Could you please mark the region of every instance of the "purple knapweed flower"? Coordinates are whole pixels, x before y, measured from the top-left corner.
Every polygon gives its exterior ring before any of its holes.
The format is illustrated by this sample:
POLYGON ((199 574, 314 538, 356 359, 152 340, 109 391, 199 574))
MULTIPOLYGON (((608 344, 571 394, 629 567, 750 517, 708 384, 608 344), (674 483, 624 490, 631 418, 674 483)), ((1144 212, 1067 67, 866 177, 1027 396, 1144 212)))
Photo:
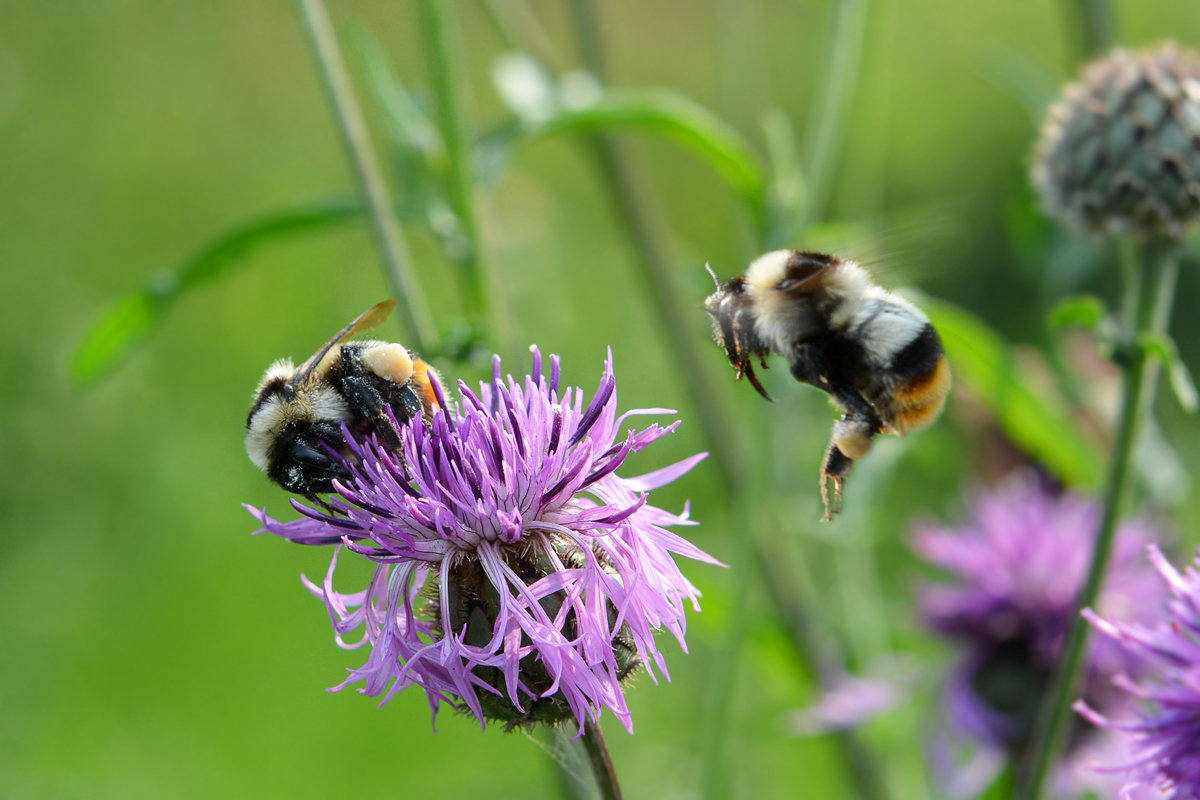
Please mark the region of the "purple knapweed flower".
POLYGON ((628 456, 674 430, 678 424, 623 430, 627 420, 636 415, 675 413, 665 409, 638 409, 616 416, 616 386, 610 352, 598 390, 586 406, 581 389, 559 391, 559 360, 551 355, 549 379, 542 375, 541 355, 535 348, 532 373, 522 381, 501 378, 499 358, 495 358, 493 379, 474 393, 460 382, 457 408, 443 400, 428 427, 415 422, 400 427, 400 447, 394 451, 375 441, 351 442, 350 477, 320 510, 292 501, 305 517, 281 523, 252 508, 264 530, 298 543, 336 545, 328 573, 320 585, 304 582, 326 604, 341 647, 370 646, 368 658, 338 689, 362 680, 361 692, 389 700, 397 690, 414 685, 425 689, 435 716, 442 702, 470 711, 479 721, 504 720, 509 727, 574 718, 581 725, 607 708, 633 730, 621 683, 639 665, 668 674, 653 632, 667 628, 685 649, 685 600, 698 612, 698 590, 680 573, 673 555, 718 563, 667 527, 693 523, 649 504, 647 493, 684 475, 705 453, 636 478, 615 474, 628 456), (332 587, 337 558, 345 549, 377 564, 365 590, 343 594, 332 587), (343 637, 361 627, 362 639, 348 644, 343 637))
MULTIPOLYGON (((927 626, 965 646, 946 689, 945 702, 952 725, 961 733, 1019 759, 1029 743, 1038 710, 1059 658, 1074 612, 1074 603, 1085 578, 1101 512, 1092 500, 1068 494, 1055 496, 1028 479, 1014 479, 992 492, 977 492, 969 504, 969 520, 955 529, 928 524, 915 527, 913 548, 928 561, 953 574, 955 582, 925 586, 918 603, 927 626)), ((1154 536, 1146 522, 1127 522, 1119 527, 1111 562, 1099 603, 1101 608, 1123 620, 1141 620, 1153 613, 1161 593, 1142 552, 1154 536)), ((1109 679, 1118 672, 1139 670, 1137 660, 1111 642, 1094 639, 1088 646, 1086 672, 1081 684, 1083 695, 1102 708, 1116 696, 1109 679)), ((1082 728, 1074 732, 1072 745, 1080 745, 1086 737, 1082 728)))
POLYGON ((1083 612, 1098 632, 1132 656, 1151 663, 1151 675, 1140 680, 1124 672, 1113 677, 1114 685, 1132 702, 1128 721, 1100 711, 1088 700, 1077 701, 1075 709, 1092 723, 1125 734, 1134 752, 1132 758, 1119 765, 1102 765, 1105 771, 1126 773, 1129 780, 1121 795, 1127 798, 1137 787, 1153 787, 1163 797, 1191 800, 1200 797, 1200 570, 1200 556, 1181 575, 1154 546, 1149 547, 1149 558, 1171 592, 1163 619, 1153 626, 1109 619, 1108 615, 1087 609, 1083 612))

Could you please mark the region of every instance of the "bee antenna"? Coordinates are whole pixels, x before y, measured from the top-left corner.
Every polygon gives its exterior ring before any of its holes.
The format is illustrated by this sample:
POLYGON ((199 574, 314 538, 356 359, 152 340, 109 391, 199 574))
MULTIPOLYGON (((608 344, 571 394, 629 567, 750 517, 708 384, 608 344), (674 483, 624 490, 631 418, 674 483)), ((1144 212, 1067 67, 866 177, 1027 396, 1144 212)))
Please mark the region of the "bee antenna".
POLYGON ((714 270, 713 270, 708 262, 705 263, 705 268, 708 273, 712 278, 718 290, 722 287, 719 279, 714 270))

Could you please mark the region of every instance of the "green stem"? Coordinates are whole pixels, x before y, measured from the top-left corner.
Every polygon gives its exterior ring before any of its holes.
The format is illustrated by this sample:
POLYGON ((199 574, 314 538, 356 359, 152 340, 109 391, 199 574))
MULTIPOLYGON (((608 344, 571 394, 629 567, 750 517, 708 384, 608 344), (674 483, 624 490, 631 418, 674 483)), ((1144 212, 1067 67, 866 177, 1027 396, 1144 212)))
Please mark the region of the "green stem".
POLYGON ((840 161, 839 150, 846 140, 846 129, 857 83, 856 79, 864 43, 868 5, 867 0, 839 0, 834 28, 822 73, 825 77, 818 88, 818 94, 809 123, 809 135, 806 142, 804 166, 809 185, 809 194, 801 230, 817 220, 824 218, 830 193, 834 168, 840 161))
POLYGON ((397 300, 403 321, 417 349, 432 353, 440 348, 439 338, 418 280, 410 266, 411 262, 405 243, 392 215, 393 206, 370 140, 362 112, 356 100, 330 19, 322 0, 297 0, 305 32, 320 74, 325 92, 338 124, 339 131, 367 205, 376 247, 384 267, 384 275, 392 294, 397 300))
POLYGON ((1068 25, 1075 30, 1082 60, 1089 60, 1107 51, 1113 44, 1115 37, 1116 20, 1112 0, 1070 0, 1075 12, 1068 15, 1068 25))
MULTIPOLYGON (((462 285, 467 314, 477 324, 486 320, 497 323, 497 338, 504 346, 509 342, 507 314, 501 319, 490 320, 488 297, 499 299, 499 293, 494 291, 484 257, 485 250, 474 200, 473 181, 467 135, 459 98, 460 72, 455 49, 451 40, 453 23, 450 17, 453 5, 443 0, 421 0, 417 3, 422 39, 426 45, 432 86, 437 100, 437 121, 447 155, 447 188, 448 199, 460 225, 463 239, 462 252, 453 258, 462 273, 462 285)), ((497 311, 504 306, 497 303, 497 311)))
POLYGON ((622 796, 614 766, 599 725, 588 717, 581 739, 594 775, 602 800, 619 800, 622 796))
POLYGON ((1061 749, 1084 658, 1090 627, 1078 612, 1095 605, 1114 544, 1116 529, 1130 492, 1130 467, 1140 432, 1151 413, 1159 362, 1140 342, 1148 336, 1161 338, 1166 332, 1177 275, 1177 244, 1174 240, 1156 239, 1141 244, 1137 251, 1141 264, 1134 284, 1125 288, 1137 298, 1130 306, 1134 316, 1122 352, 1126 374, 1118 430, 1106 485, 1102 518, 1086 581, 1076 600, 1071 627, 1064 648, 1064 654, 1050 692, 1046 697, 1030 751, 1025 778, 1016 797, 1034 799, 1040 797, 1051 766, 1061 749))

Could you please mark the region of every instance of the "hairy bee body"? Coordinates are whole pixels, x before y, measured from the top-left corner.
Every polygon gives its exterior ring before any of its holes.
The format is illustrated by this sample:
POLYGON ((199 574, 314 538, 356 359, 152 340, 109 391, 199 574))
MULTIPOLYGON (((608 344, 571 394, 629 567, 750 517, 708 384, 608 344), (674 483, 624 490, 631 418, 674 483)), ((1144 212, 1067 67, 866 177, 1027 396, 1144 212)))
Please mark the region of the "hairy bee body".
POLYGON ((924 313, 909 302, 877 286, 866 271, 852 261, 825 254, 784 250, 768 253, 752 263, 745 274, 718 285, 705 304, 713 322, 714 337, 742 378, 746 377, 763 396, 770 399, 754 372, 754 359, 764 367, 771 352, 787 358, 794 378, 824 390, 844 413, 835 424, 821 473, 821 489, 827 519, 837 509, 844 481, 854 461, 866 454, 876 433, 888 433, 901 436, 929 425, 942 409, 950 384, 950 373, 940 338, 924 313), (828 486, 833 483, 834 503, 829 503, 828 486))
POLYGON ((390 301, 378 304, 359 316, 298 368, 287 358, 270 365, 257 387, 247 420, 245 443, 250 460, 285 490, 311 497, 333 489, 333 480, 348 478, 348 473, 334 453, 344 456, 350 453, 342 432, 343 423, 352 436, 365 437, 372 434, 393 447, 400 443, 391 417, 401 423, 428 416, 439 408, 432 384, 437 374, 419 356, 397 343, 369 340, 347 342, 356 332, 378 326, 396 304, 390 301))

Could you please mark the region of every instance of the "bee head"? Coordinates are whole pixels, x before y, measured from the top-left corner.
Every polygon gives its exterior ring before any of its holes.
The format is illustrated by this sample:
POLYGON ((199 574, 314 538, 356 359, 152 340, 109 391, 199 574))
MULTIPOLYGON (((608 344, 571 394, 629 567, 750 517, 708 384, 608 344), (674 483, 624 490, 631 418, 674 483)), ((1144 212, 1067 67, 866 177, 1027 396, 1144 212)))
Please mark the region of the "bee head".
POLYGON ((736 276, 722 285, 710 267, 706 266, 716 285, 716 290, 705 300, 705 308, 711 319, 714 340, 725 352, 730 362, 738 371, 738 378, 745 376, 764 398, 771 399, 761 385, 753 369, 752 361, 756 356, 761 362, 767 354, 767 348, 762 344, 755 331, 755 311, 744 276, 736 276))

